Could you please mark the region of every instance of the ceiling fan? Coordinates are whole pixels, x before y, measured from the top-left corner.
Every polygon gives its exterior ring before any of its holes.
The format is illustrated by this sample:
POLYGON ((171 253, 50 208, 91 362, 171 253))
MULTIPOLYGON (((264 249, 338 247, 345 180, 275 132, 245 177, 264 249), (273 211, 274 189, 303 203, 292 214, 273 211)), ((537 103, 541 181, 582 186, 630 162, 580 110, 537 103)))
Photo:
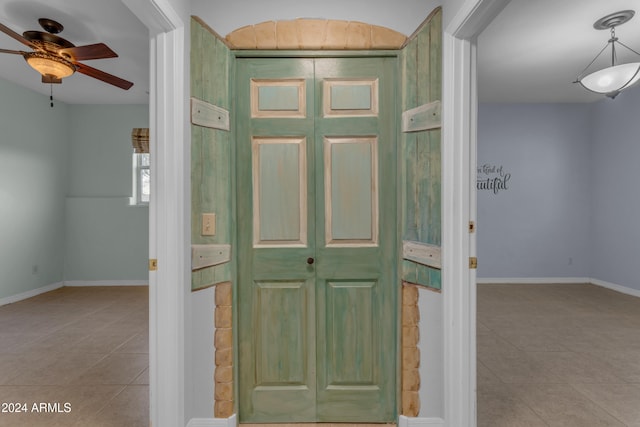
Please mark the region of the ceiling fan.
POLYGON ((78 61, 118 57, 116 53, 103 43, 80 46, 76 46, 72 43, 56 35, 62 31, 64 27, 59 23, 53 20, 45 18, 41 18, 37 21, 46 32, 38 31, 25 31, 22 36, 1 23, 0 24, 0 31, 31 48, 31 52, 20 51, 4 49, 0 49, 0 53, 18 54, 23 56, 27 63, 42 75, 42 83, 61 84, 62 79, 78 72, 126 90, 133 86, 133 83, 84 64, 78 61))

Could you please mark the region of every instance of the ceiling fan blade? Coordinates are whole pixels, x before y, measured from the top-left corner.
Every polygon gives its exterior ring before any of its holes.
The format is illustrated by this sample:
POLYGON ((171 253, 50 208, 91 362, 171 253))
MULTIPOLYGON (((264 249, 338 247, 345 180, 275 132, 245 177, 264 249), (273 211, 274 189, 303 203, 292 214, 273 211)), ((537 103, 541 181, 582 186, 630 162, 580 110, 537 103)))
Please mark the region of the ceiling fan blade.
POLYGON ((25 45, 30 47, 36 50, 39 50, 37 46, 22 36, 11 29, 0 23, 0 31, 4 32, 4 33, 25 45))
POLYGON ((94 68, 88 66, 81 63, 74 62, 77 71, 88 76, 95 78, 104 82, 121 88, 127 90, 134 85, 133 83, 112 75, 94 68))
POLYGON ((0 49, 0 53, 4 53, 15 54, 23 55, 27 53, 23 51, 8 50, 6 49, 0 49))
POLYGON ((97 59, 112 58, 118 57, 118 55, 104 43, 99 43, 95 44, 60 49, 59 53, 63 55, 68 55, 72 60, 77 61, 97 59))

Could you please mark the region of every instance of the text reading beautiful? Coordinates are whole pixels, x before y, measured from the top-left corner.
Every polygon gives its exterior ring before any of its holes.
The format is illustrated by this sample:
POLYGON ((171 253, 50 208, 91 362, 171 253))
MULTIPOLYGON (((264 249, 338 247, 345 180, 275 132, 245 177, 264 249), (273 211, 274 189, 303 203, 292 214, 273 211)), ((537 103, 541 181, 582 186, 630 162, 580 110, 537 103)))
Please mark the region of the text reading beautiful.
POLYGON ((483 164, 482 166, 478 166, 477 171, 477 190, 489 190, 496 194, 500 191, 509 189, 508 184, 511 177, 511 174, 505 171, 502 165, 483 164))

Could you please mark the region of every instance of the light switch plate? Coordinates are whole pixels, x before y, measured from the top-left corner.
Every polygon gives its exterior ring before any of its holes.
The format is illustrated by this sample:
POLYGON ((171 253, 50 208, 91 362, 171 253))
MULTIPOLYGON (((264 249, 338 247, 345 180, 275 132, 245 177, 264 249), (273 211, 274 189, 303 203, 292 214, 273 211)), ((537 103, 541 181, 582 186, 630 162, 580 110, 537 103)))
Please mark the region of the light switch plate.
POLYGON ((206 236, 214 236, 216 228, 216 220, 215 213, 202 213, 202 224, 201 235, 206 236))

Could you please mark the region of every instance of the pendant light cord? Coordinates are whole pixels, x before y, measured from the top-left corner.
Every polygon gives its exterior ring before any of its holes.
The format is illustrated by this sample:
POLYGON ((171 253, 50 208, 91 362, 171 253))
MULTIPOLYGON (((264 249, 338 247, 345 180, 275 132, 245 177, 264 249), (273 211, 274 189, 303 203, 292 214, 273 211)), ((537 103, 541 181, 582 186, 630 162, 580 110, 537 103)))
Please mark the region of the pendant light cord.
POLYGON ((611 28, 611 39, 609 40, 609 44, 610 42, 612 46, 611 61, 611 67, 615 66, 616 60, 617 59, 615 47, 615 41, 616 43, 617 39, 615 36, 615 26, 611 28))

